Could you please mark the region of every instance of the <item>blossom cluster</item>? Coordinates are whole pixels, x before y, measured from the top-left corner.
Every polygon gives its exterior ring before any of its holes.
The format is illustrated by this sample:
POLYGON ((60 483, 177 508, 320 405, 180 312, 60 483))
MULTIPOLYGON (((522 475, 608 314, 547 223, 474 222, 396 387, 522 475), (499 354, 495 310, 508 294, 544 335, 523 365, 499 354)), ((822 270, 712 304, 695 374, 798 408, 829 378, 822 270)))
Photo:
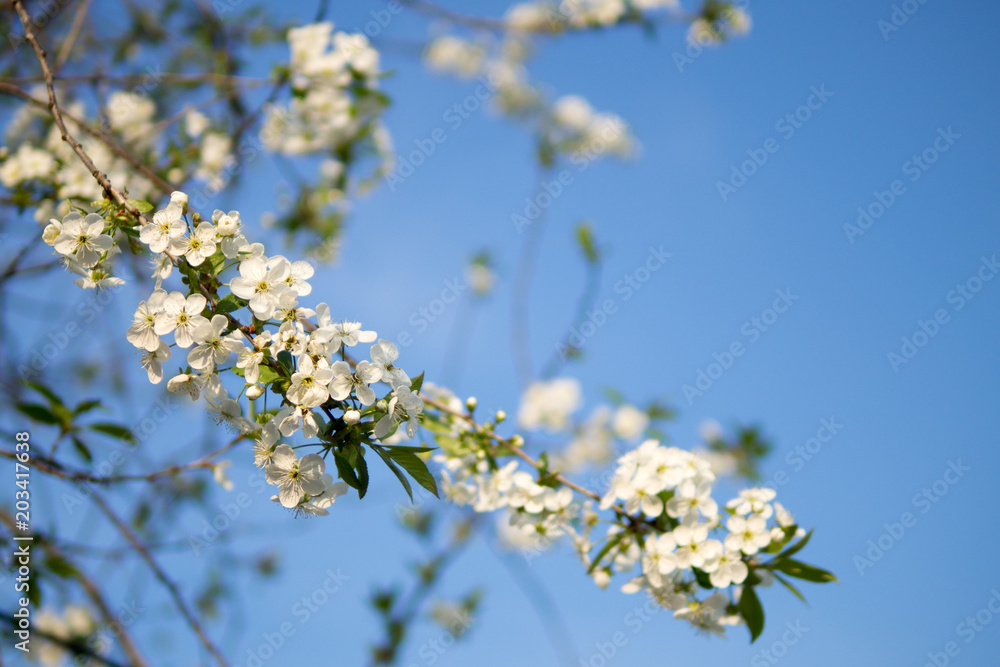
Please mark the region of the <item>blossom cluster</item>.
POLYGON ((262 135, 269 148, 277 152, 291 155, 318 154, 327 156, 320 170, 334 183, 344 173, 344 165, 336 157, 347 147, 366 138, 381 153, 387 153, 389 137, 379 119, 387 100, 378 90, 378 82, 381 77, 378 52, 371 47, 364 35, 334 32, 334 25, 327 21, 291 29, 288 34, 291 56, 289 66, 293 96, 287 104, 276 104, 269 107, 262 135))
MULTIPOLYGON (((290 261, 282 255, 265 256, 262 244, 247 242, 238 211, 215 211, 210 222, 188 212, 186 194, 174 192, 169 204, 139 226, 119 226, 119 232, 137 239, 151 252, 155 290, 138 307, 125 337, 142 353, 141 363, 153 384, 163 381, 165 362, 179 357, 181 371, 168 379, 167 390, 203 400, 216 421, 255 439, 255 463, 264 468, 267 481, 279 487, 276 499, 285 507, 307 514, 327 514, 326 508, 348 488, 325 471, 325 460, 314 453, 299 458, 291 446, 281 441, 300 431, 305 438, 332 437, 334 427, 366 433, 385 442, 400 428, 410 437, 415 436, 423 403, 406 372, 395 365, 399 353, 395 345, 353 321, 334 319, 327 304, 321 303, 314 309, 299 306, 299 298, 311 294, 312 265, 304 261, 290 261), (281 395, 281 405, 252 419, 245 416, 239 400, 244 394, 252 404, 269 389, 281 395), (225 370, 242 377, 242 388, 234 398, 223 382, 225 370), (368 343, 370 360, 348 361, 347 349, 368 343), (182 274, 187 290, 168 290, 164 282, 175 272, 182 274), (253 317, 253 327, 241 325, 232 313, 246 309, 253 317), (218 284, 228 270, 229 295, 218 295, 218 284), (381 396, 375 392, 379 385, 386 387, 381 396)), ((89 269, 93 277, 118 250, 101 214, 73 212, 48 224, 43 237, 71 269, 89 269)), ((120 284, 122 279, 108 275, 96 287, 120 284)))
MULTIPOLYGON (((33 620, 33 625, 38 632, 65 643, 85 646, 99 655, 107 653, 110 646, 105 633, 97 633, 97 623, 86 606, 66 605, 61 614, 47 607, 40 610, 33 620)), ((43 665, 52 666, 62 665, 71 655, 70 651, 64 646, 53 641, 42 638, 37 641, 37 649, 30 655, 43 665)), ((97 661, 79 658, 85 665, 98 664, 97 661)))
POLYGON ((516 4, 508 9, 505 16, 505 22, 511 30, 530 32, 558 32, 569 29, 574 29, 611 26, 619 23, 628 18, 643 16, 658 10, 677 10, 679 6, 677 0, 562 0, 558 3, 542 0, 537 2, 529 2, 516 4))
MULTIPOLYGON (((140 199, 151 199, 158 188, 103 141, 82 128, 81 124, 106 129, 112 139, 146 164, 158 164, 169 154, 170 159, 162 169, 169 181, 180 183, 192 178, 206 183, 218 190, 226 182, 226 169, 235 162, 230 139, 224 132, 211 129, 209 118, 192 109, 185 114, 184 132, 179 137, 190 147, 184 154, 194 156, 189 163, 178 161, 179 151, 168 151, 158 127, 157 108, 152 100, 136 92, 116 90, 111 92, 100 111, 107 123, 87 117, 87 109, 82 101, 67 103, 63 111, 68 129, 81 139, 82 147, 95 163, 102 165, 111 181, 128 190, 131 196, 140 199)), ((38 221, 69 213, 71 202, 87 203, 102 196, 101 188, 67 143, 62 140, 60 131, 44 108, 26 105, 16 111, 5 131, 6 144, 0 151, 0 184, 33 203, 38 221)), ((45 100, 45 87, 38 86, 29 91, 35 99, 45 100)), ((67 92, 60 90, 60 96, 65 100, 67 92)))
MULTIPOLYGON (((733 607, 756 564, 753 559, 763 550, 775 551, 802 533, 769 489, 748 489, 721 509, 711 492, 716 477, 709 462, 701 456, 649 440, 620 456, 608 490, 595 507, 543 459, 527 470, 514 456, 525 443, 521 435, 503 440, 492 430, 506 418, 502 411, 485 427, 473 420, 474 398, 463 403, 446 389, 423 384, 396 365, 399 349, 356 321, 334 319, 328 305, 301 306, 298 299, 311 294, 312 265, 265 253, 263 245, 247 240, 238 212, 215 211, 209 221, 188 210, 187 195, 175 191, 165 207, 136 224, 106 203, 103 214, 71 212, 61 220, 52 219, 43 236, 68 267, 103 268, 118 250, 115 238, 127 238, 147 247, 152 257, 154 290, 138 307, 125 337, 142 352, 142 364, 153 384, 163 381, 165 361, 180 358, 179 371, 167 381, 168 390, 203 400, 213 419, 254 442, 254 461, 277 491, 272 500, 300 515, 328 515, 329 507, 352 486, 364 495, 368 476, 364 447, 374 450, 405 483, 399 464, 424 486, 438 490, 420 455, 429 449, 395 445, 401 437, 414 438, 423 421, 437 440, 442 490, 448 500, 479 512, 506 512, 505 537, 519 546, 546 548, 567 536, 597 585, 608 586, 612 575, 642 569, 623 590, 645 592, 703 630, 721 633, 723 626, 740 620, 733 607), (241 379, 239 393, 230 393, 226 372, 241 379), (609 524, 605 536, 595 541, 592 532, 601 522, 609 524), (352 348, 368 344, 368 359, 356 359, 352 348), (338 482, 325 466, 330 453, 337 464, 338 482), (179 274, 184 290, 169 289, 166 281, 179 274), (313 444, 293 446, 290 439, 299 432, 313 444), (279 395, 279 406, 267 408, 267 391, 279 395), (252 324, 242 324, 234 313, 249 312, 252 324), (698 597, 703 587, 717 591, 703 600, 698 597), (319 448, 317 453, 298 454, 303 446, 319 448), (425 414, 425 395, 435 410, 425 414), (239 403, 245 394, 249 413, 239 403)), ((530 386, 522 402, 518 420, 529 430, 568 431, 583 398, 576 380, 559 378, 530 386)), ((624 403, 615 410, 601 410, 589 419, 589 429, 603 429, 622 441, 638 439, 649 427, 651 414, 624 403)))
POLYGON ((630 156, 635 151, 635 141, 625 121, 613 113, 595 111, 587 101, 577 95, 566 95, 549 102, 540 87, 531 83, 524 63, 531 53, 530 43, 526 35, 517 31, 506 33, 501 42, 471 41, 452 35, 445 35, 432 40, 424 52, 424 60, 431 69, 466 79, 480 77, 488 84, 494 108, 504 115, 533 124, 539 133, 545 153, 585 154, 587 161, 610 154, 622 158, 630 156))

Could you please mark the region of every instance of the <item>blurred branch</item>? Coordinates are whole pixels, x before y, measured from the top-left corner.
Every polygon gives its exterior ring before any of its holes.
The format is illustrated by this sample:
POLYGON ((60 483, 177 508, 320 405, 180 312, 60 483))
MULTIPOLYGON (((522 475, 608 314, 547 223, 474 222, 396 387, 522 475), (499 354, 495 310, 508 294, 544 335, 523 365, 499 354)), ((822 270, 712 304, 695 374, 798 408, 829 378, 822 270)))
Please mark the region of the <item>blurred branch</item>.
MULTIPOLYGON (((108 667, 129 667, 124 664, 101 655, 79 641, 67 640, 40 629, 36 626, 31 629, 33 635, 60 646, 73 655, 86 657, 108 667)), ((9 625, 14 629, 18 628, 18 620, 10 614, 0 611, 0 619, 9 625)))
POLYGON ((91 496, 97 505, 109 520, 119 531, 148 565, 161 585, 167 590, 175 605, 201 643, 222 667, 228 667, 228 663, 219 650, 208 636, 201 624, 183 598, 177 586, 167 575, 148 549, 131 529, 115 513, 99 493, 93 492, 91 496))
MULTIPOLYGON (((118 629, 117 636, 127 657, 133 667, 148 667, 148 663, 138 650, 123 624, 118 621, 97 585, 78 567, 72 564, 55 542, 35 532, 34 541, 52 556, 72 565, 72 575, 79 583, 81 587, 97 608, 107 625, 118 629)), ((4 524, 13 532, 15 528, 15 521, 6 510, 0 509, 0 523, 4 524)))
MULTIPOLYGON (((232 449, 238 443, 246 438, 247 434, 241 434, 219 449, 200 459, 190 463, 171 466, 155 472, 144 474, 97 476, 81 471, 68 468, 53 458, 36 453, 33 457, 33 465, 39 470, 65 480, 77 482, 85 482, 104 485, 111 483, 131 481, 154 481, 161 478, 175 476, 183 472, 200 469, 210 469, 214 467, 213 459, 232 449)), ((0 449, 0 456, 16 461, 16 452, 0 449)))
MULTIPOLYGON (((517 377, 522 390, 526 388, 534 378, 534 373, 531 360, 529 319, 529 301, 531 285, 539 253, 546 214, 549 207, 545 207, 531 223, 525 234, 517 266, 511 297, 511 343, 517 377)), ((544 166, 537 178, 535 189, 535 197, 543 191, 542 184, 549 171, 544 166)))

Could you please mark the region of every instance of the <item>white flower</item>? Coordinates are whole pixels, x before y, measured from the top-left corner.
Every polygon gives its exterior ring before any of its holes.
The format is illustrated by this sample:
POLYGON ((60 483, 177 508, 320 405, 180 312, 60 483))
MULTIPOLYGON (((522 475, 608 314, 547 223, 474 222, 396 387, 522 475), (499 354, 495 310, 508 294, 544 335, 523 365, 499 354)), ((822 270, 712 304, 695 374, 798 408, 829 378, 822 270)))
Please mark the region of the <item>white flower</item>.
POLYGON ((742 551, 748 555, 753 555, 770 543, 771 535, 766 525, 766 521, 761 515, 751 515, 748 519, 736 514, 728 519, 726 526, 730 533, 725 539, 726 547, 731 550, 742 551))
POLYGON ((618 438, 625 440, 632 440, 637 439, 644 434, 649 425, 649 418, 647 414, 633 406, 625 404, 617 409, 613 418, 612 424, 612 428, 618 438))
POLYGON ((389 434, 396 424, 404 420, 406 421, 406 432, 408 437, 413 438, 419 425, 419 415, 424 405, 422 399, 407 386, 400 386, 395 389, 387 405, 387 414, 380 418, 376 424, 374 430, 375 437, 381 440, 389 434))
POLYGON ((134 320, 127 331, 126 336, 127 340, 139 349, 150 351, 156 351, 162 343, 155 331, 158 316, 162 311, 163 303, 167 296, 166 292, 162 290, 155 290, 147 300, 140 303, 134 315, 134 320))
POLYGON ((586 99, 576 95, 567 95, 558 99, 552 109, 553 120, 557 123, 568 127, 580 132, 585 132, 595 116, 593 109, 586 99))
POLYGON ((713 561, 722 551, 722 544, 717 540, 708 538, 709 524, 702 524, 691 526, 682 524, 673 530, 672 534, 677 544, 676 554, 677 566, 682 569, 692 567, 698 567, 708 572, 713 561))
POLYGON ((386 383, 395 389, 399 387, 410 387, 412 382, 406 372, 393 365, 399 355, 397 347, 390 341, 380 338, 377 343, 371 347, 370 354, 372 363, 381 370, 381 381, 386 383))
POLYGON ((172 203, 167 208, 156 212, 152 220, 142 227, 140 231, 140 241, 149 246, 151 253, 162 253, 166 251, 172 239, 182 236, 187 228, 182 216, 183 212, 181 207, 172 203))
POLYGON ((230 283, 230 289, 238 297, 248 300, 250 308, 258 319, 270 320, 278 306, 278 295, 288 287, 283 283, 290 274, 290 266, 286 258, 278 256, 268 260, 262 257, 254 257, 241 262, 239 268, 241 276, 233 279, 230 283))
POLYGON ((672 535, 668 533, 657 536, 647 537, 644 544, 644 554, 642 562, 643 573, 648 581, 654 586, 660 586, 662 582, 662 575, 666 575, 673 571, 677 566, 674 550, 677 545, 672 535))
POLYGON ((230 430, 241 433, 251 432, 255 424, 242 416, 242 411, 238 402, 229 397, 206 395, 207 411, 214 416, 215 424, 227 426, 230 430))
POLYGON ((295 508, 296 512, 307 515, 324 516, 329 515, 328 508, 334 504, 336 498, 346 494, 350 488, 344 481, 338 481, 332 484, 332 477, 328 474, 323 474, 323 480, 326 486, 322 492, 316 495, 310 495, 301 503, 295 508))
POLYGON ((196 370, 204 370, 225 362, 231 354, 240 352, 243 347, 239 341, 232 337, 224 335, 229 323, 225 315, 216 313, 211 320, 196 327, 192 334, 194 341, 198 343, 188 354, 188 363, 196 370))
POLYGON ((206 298, 200 294, 192 294, 186 297, 180 292, 172 292, 163 300, 163 313, 158 317, 153 329, 159 337, 173 331, 177 346, 187 349, 194 343, 193 333, 200 326, 210 322, 200 314, 205 309, 207 302, 206 298))
POLYGON ((311 285, 306 281, 314 275, 315 270, 309 262, 303 261, 297 261, 290 264, 290 270, 289 274, 285 280, 286 285, 298 296, 308 296, 311 292, 311 285))
POLYGON ((180 374, 168 380, 167 387, 168 391, 175 393, 185 393, 193 400, 197 400, 200 394, 201 388, 200 383, 196 375, 185 374, 180 374))
POLYGON ((173 253, 178 256, 184 256, 191 266, 198 266, 216 252, 216 228, 209 222, 203 220, 188 237, 182 236, 171 239, 170 247, 173 253))
POLYGON ((344 361, 338 361, 333 364, 332 369, 334 376, 329 387, 330 395, 336 400, 345 400, 354 391, 362 405, 370 405, 376 401, 375 393, 368 385, 373 382, 377 382, 381 377, 381 370, 366 360, 362 360, 357 363, 356 369, 352 371, 350 365, 344 361))
POLYGON ((306 438, 312 438, 319 432, 320 422, 317 422, 315 416, 311 410, 300 406, 286 406, 276 414, 274 418, 278 423, 278 427, 281 434, 288 438, 300 429, 306 438))
POLYGON ((149 380, 152 384, 157 384, 162 381, 163 376, 162 367, 162 363, 170 358, 170 348, 167 343, 157 338, 159 345, 155 350, 145 352, 142 356, 141 365, 147 372, 149 380))
POLYGON ((472 78, 479 74, 485 61, 486 52, 482 47, 453 36, 448 35, 437 39, 430 43, 424 53, 424 58, 430 68, 438 71, 447 72, 465 78, 472 78))
POLYGON ((775 518, 779 526, 784 527, 788 527, 795 524, 794 516, 779 502, 774 502, 773 505, 775 514, 775 518))
POLYGON ((672 576, 662 576, 659 584, 655 585, 644 576, 633 579, 624 585, 621 590, 626 594, 633 594, 644 589, 650 597, 662 607, 668 609, 676 611, 685 607, 689 601, 684 595, 678 592, 674 578, 676 574, 672 576))
POLYGON ((306 355, 299 358, 297 371, 291 375, 291 384, 286 395, 291 402, 304 408, 319 407, 329 398, 330 394, 327 388, 334 376, 334 372, 329 368, 325 359, 320 359, 316 365, 310 356, 306 355))
POLYGON ((195 109, 188 109, 184 115, 184 128, 188 135, 193 138, 198 138, 208 127, 210 123, 208 117, 195 109))
POLYGON ((574 378, 558 378, 545 382, 536 382, 529 386, 522 398, 518 417, 520 425, 525 429, 532 430, 543 427, 551 432, 566 429, 570 414, 580 407, 582 400, 580 385, 574 378))
MULTIPOLYGON (((348 321, 342 320, 331 325, 332 333, 330 336, 331 348, 331 352, 335 352, 340 349, 340 346, 348 347, 356 345, 359 343, 369 343, 375 340, 377 336, 376 332, 372 331, 361 331, 361 322, 348 321)), ((320 315, 320 307, 325 307, 325 304, 321 304, 316 308, 318 318, 320 315)), ((328 318, 328 307, 325 312, 328 318)))
POLYGON ((776 496, 775 489, 755 487, 755 488, 741 490, 738 498, 732 500, 727 503, 727 507, 734 508, 736 513, 742 515, 747 515, 752 513, 759 514, 765 519, 770 517, 773 512, 773 507, 769 504, 776 496))
POLYGON ((679 485, 675 496, 668 501, 666 508, 668 515, 674 518, 690 515, 695 517, 699 511, 703 517, 709 520, 715 519, 718 514, 718 505, 711 495, 712 488, 710 483, 704 482, 697 484, 689 479, 679 485))
POLYGON ((74 284, 84 289, 94 289, 98 291, 105 290, 124 285, 125 281, 119 278, 115 277, 100 269, 93 269, 80 278, 74 280, 74 284))
POLYGON ((151 277, 155 279, 155 289, 159 290, 161 286, 162 281, 170 276, 173 270, 174 266, 173 262, 170 256, 164 253, 151 257, 150 265, 153 270, 151 277))
POLYGON ((216 224, 216 233, 219 238, 219 243, 224 256, 229 259, 237 257, 241 248, 247 245, 247 241, 242 232, 242 227, 239 212, 231 211, 227 214, 215 209, 211 218, 216 224))
POLYGON ((727 548, 724 552, 713 559, 709 565, 710 571, 709 577, 712 585, 718 588, 724 588, 732 584, 741 584, 746 578, 748 574, 747 566, 741 559, 741 554, 739 550, 732 550, 727 548))
POLYGON ((259 379, 259 365, 263 363, 264 357, 263 349, 271 342, 271 336, 270 332, 266 331, 252 339, 253 347, 243 347, 239 354, 236 364, 236 367, 244 370, 244 379, 249 384, 256 384, 259 379))
POLYGON ((690 603, 685 607, 675 612, 674 617, 680 619, 688 620, 694 628, 705 633, 712 633, 724 638, 725 628, 722 622, 725 618, 725 609, 728 603, 728 598, 721 593, 716 593, 700 603, 696 601, 690 603))
POLYGON ((227 473, 227 469, 232 465, 232 461, 226 460, 211 465, 214 481, 221 486, 227 491, 231 491, 233 488, 233 484, 227 473))
POLYGON ((262 427, 259 438, 254 445, 255 465, 259 467, 263 467, 272 463, 274 454, 280 434, 277 424, 277 420, 272 418, 262 427))
POLYGON ((61 232, 55 239, 53 245, 54 249, 61 254, 74 257, 79 264, 86 268, 92 268, 100 262, 102 253, 109 251, 114 244, 110 236, 102 233, 106 224, 104 219, 99 215, 91 213, 84 218, 78 213, 72 212, 63 218, 61 232))
POLYGON ((59 219, 52 218, 43 230, 42 239, 46 244, 51 246, 54 245, 55 241, 62 232, 62 223, 59 219))
POLYGON ((283 444, 275 448, 272 458, 272 463, 266 466, 265 471, 267 483, 279 486, 278 499, 285 508, 293 508, 301 502, 304 494, 317 495, 325 490, 323 476, 325 469, 325 462, 319 455, 309 454, 299 460, 290 446, 283 444))

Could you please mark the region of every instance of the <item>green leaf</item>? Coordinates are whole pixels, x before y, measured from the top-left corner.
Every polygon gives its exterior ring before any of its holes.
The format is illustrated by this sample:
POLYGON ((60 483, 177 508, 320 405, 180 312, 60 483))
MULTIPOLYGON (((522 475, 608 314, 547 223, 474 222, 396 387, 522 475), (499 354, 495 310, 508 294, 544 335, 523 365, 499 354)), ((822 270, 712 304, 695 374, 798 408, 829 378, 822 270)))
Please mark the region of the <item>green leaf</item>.
POLYGON ((439 497, 436 481, 424 461, 411 452, 394 448, 388 451, 388 455, 410 474, 421 486, 435 495, 435 497, 439 497))
POLYGON ((774 575, 777 580, 804 603, 808 604, 806 600, 799 590, 786 579, 779 574, 775 572, 774 575))
POLYGON ((40 383, 34 382, 29 382, 27 385, 47 398, 51 406, 62 406, 63 402, 52 390, 40 383))
POLYGON ((715 587, 711 582, 709 574, 698 568, 691 567, 698 585, 705 589, 711 589, 715 587))
POLYGON ((288 350, 284 350, 279 352, 276 358, 279 363, 286 369, 289 375, 294 372, 294 362, 291 354, 288 350))
POLYGON ((424 453, 435 451, 436 448, 428 447, 424 447, 401 445, 393 445, 384 447, 389 451, 393 451, 397 450, 410 452, 415 454, 424 453))
POLYGON ((77 405, 73 412, 74 416, 86 413, 101 406, 101 401, 96 399, 93 399, 84 401, 77 405))
POLYGON ((419 393, 422 387, 423 382, 424 378, 424 372, 422 372, 418 375, 412 379, 410 388, 413 393, 419 393))
POLYGON ((88 425, 89 429, 133 443, 136 442, 136 438, 128 428, 117 424, 102 422, 88 425))
POLYGON ((760 601, 753 587, 751 586, 745 586, 742 592, 739 605, 741 615, 746 622, 751 634, 751 644, 759 637, 763 630, 764 626, 764 612, 760 601))
POLYGON ((406 491, 412 504, 413 499, 411 485, 404 474, 389 457, 387 453, 380 448, 375 447, 374 450, 397 477, 406 491))
POLYGON ((576 237, 582 251, 587 262, 593 264, 599 262, 599 254, 594 237, 592 226, 587 222, 581 222, 576 229, 576 237))
POLYGON ((77 571, 74 566, 60 555, 49 555, 45 562, 47 569, 58 577, 63 578, 69 578, 77 575, 77 571))
POLYGON ((146 201, 137 199, 133 199, 129 198, 131 199, 127 199, 127 203, 141 213, 147 213, 153 210, 153 205, 146 201))
POLYGON ((93 463, 93 458, 87 446, 76 436, 71 436, 71 440, 76 450, 87 463, 93 463))
POLYGON ((42 599, 42 593, 38 582, 38 578, 33 571, 28 578, 28 589, 26 593, 27 598, 36 609, 41 607, 42 599))
POLYGON ((215 313, 220 314, 224 314, 231 313, 246 306, 248 302, 237 297, 233 294, 229 294, 219 300, 215 307, 215 313))
POLYGON ((594 570, 599 566, 605 555, 612 549, 625 537, 626 533, 624 532, 620 532, 608 539, 608 540, 594 558, 588 570, 588 575, 593 573, 594 570))
POLYGON ((609 387, 605 387, 603 390, 604 395, 617 407, 626 403, 625 397, 619 392, 613 388, 609 387))
POLYGON ((227 260, 223 253, 219 250, 207 259, 212 270, 212 274, 216 276, 220 274, 227 260))
POLYGON ((367 492, 369 481, 369 474, 366 460, 362 454, 357 457, 356 467, 358 475, 359 485, 359 499, 363 499, 367 492))
POLYGON ((337 453, 334 453, 334 460, 339 476, 350 486, 360 491, 361 485, 359 480, 351 464, 344 457, 337 453))
POLYGON ((784 551, 779 554, 778 558, 788 558, 795 554, 807 545, 814 531, 810 530, 801 540, 784 551))
POLYGON ((259 382, 265 385, 269 384, 282 377, 277 371, 269 366, 261 365, 259 369, 259 382))
POLYGON ((825 570, 791 559, 783 558, 774 562, 773 568, 793 577, 817 583, 839 582, 833 574, 825 570))
POLYGON ((32 403, 19 403, 16 407, 18 411, 35 421, 47 424, 55 425, 59 425, 60 421, 52 411, 47 407, 40 404, 32 403))

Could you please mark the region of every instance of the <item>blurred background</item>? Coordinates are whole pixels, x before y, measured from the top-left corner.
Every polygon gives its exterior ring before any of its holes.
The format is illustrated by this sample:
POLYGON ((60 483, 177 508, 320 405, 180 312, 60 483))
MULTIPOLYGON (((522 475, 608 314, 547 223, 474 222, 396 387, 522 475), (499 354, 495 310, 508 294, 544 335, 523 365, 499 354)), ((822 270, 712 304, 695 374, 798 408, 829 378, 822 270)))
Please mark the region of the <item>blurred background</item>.
MULTIPOLYGON (((748 2, 754 30, 719 47, 689 50, 683 27, 665 28, 653 39, 636 27, 541 41, 530 70, 557 94, 578 94, 627 120, 642 147, 635 159, 565 167, 572 179, 548 209, 528 308, 530 352, 537 370, 566 338, 587 273, 573 229, 589 220, 604 258, 596 295, 617 305, 561 374, 579 378, 590 410, 610 386, 637 404, 659 399, 679 413, 666 429, 674 446, 694 447, 703 421, 757 424, 775 446, 760 471, 803 526, 817 528, 804 557, 839 576, 840 585, 801 585, 808 606, 777 588, 761 591, 768 625, 753 646, 744 628, 731 629, 727 640, 699 635, 662 613, 637 622, 643 598, 594 587, 568 547, 517 562, 477 535, 450 566, 440 594, 447 597, 483 587, 482 602, 466 635, 454 646, 440 626, 421 620, 405 648, 400 665, 849 665, 994 665, 1000 646, 1000 578, 996 568, 998 441, 998 270, 996 85, 998 8, 973 2, 779 4, 748 2), (621 283, 645 265, 652 248, 671 256, 628 296, 621 283), (745 349, 720 376, 698 380, 736 341, 745 349), (621 631, 626 639, 609 659, 599 649, 621 631), (767 312, 783 294, 791 305, 775 318, 767 312)), ((532 136, 483 108, 456 126, 445 115, 479 85, 429 73, 411 47, 442 29, 424 16, 404 10, 373 38, 391 75, 382 85, 394 102, 385 116, 397 152, 404 155, 440 129, 447 137, 403 183, 381 185, 352 208, 335 263, 317 268, 312 298, 390 339, 413 338, 401 351, 401 366, 479 400, 480 410, 516 412, 521 393, 510 355, 511 290, 524 237, 511 220, 524 210, 537 174, 532 136), (428 310, 444 290, 465 282, 469 257, 488 250, 498 282, 490 296, 476 300, 469 289, 439 314, 428 310)), ((177 515, 171 530, 179 544, 160 559, 190 591, 210 587, 203 554, 188 542, 242 492, 251 499, 221 540, 206 547, 238 563, 249 554, 280 553, 273 577, 245 576, 209 627, 236 665, 254 665, 252 654, 287 621, 295 628, 268 663, 362 665, 380 624, 367 601, 375 586, 406 580, 407 566, 428 549, 399 527, 395 509, 407 499, 395 479, 379 469, 368 498, 343 497, 324 520, 293 521, 250 481, 257 476, 247 448, 232 455, 232 492, 212 485, 204 508, 177 515), (340 588, 303 620, 301 600, 321 588, 329 570, 340 574, 340 588)), ((74 341, 76 353, 104 359, 111 344, 131 404, 118 420, 137 424, 163 393, 149 384, 123 334, 141 293, 126 287, 74 341)), ((9 343, 28 355, 38 341, 61 330, 88 297, 57 274, 11 286, 7 308, 17 315, 9 343)), ((161 649, 155 665, 195 665, 198 647, 154 617, 171 610, 140 563, 100 571, 123 601, 147 591, 143 605, 156 613, 134 631, 161 649)), ((197 408, 177 404, 135 458, 139 471, 186 454, 177 445, 197 436, 218 447, 220 436, 197 408)), ((285 173, 269 160, 255 160, 216 207, 237 210, 256 235, 263 212, 274 210, 285 173)), ((79 542, 123 546, 112 532, 90 528, 97 512, 87 502, 68 510, 65 486, 35 497, 36 520, 69 531, 79 542)), ((331 3, 327 15, 341 30, 361 30, 385 2, 331 3)), ((268 2, 265 10, 284 21, 309 22, 316 12, 310 3, 268 2)), ((244 64, 246 73, 265 77, 288 49, 276 44, 244 64)), ((485 0, 461 11, 499 17, 507 4, 485 0)), ((45 370, 47 382, 72 390, 55 365, 45 370)), ((111 27, 119 18, 96 3, 92 11, 111 27)), ((27 224, 3 245, 37 232, 27 224)))

